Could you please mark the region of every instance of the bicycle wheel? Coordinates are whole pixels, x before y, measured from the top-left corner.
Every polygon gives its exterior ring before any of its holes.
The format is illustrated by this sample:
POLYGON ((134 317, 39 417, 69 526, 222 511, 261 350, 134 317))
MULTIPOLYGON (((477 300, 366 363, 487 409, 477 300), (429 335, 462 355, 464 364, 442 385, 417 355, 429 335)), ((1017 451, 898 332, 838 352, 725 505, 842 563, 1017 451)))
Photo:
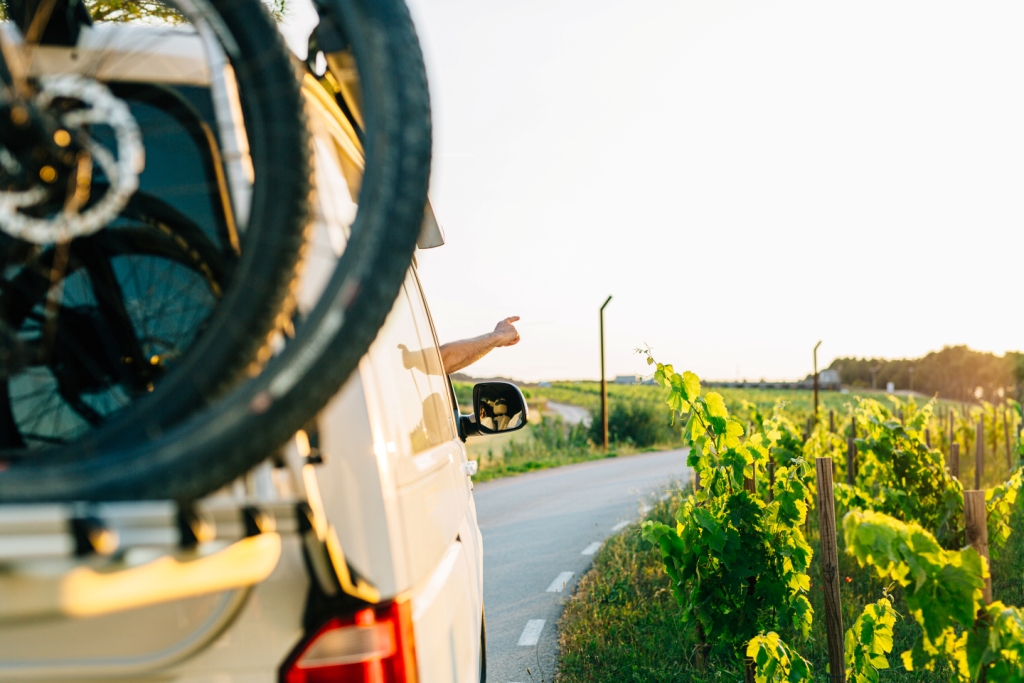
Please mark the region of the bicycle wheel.
POLYGON ((226 278, 224 264, 198 227, 154 199, 132 203, 118 220, 97 234, 72 241, 60 282, 50 282, 56 248, 41 249, 19 267, 8 268, 0 286, 0 305, 11 348, 18 348, 19 365, 9 364, 0 385, 0 445, 25 457, 46 457, 42 447, 70 442, 113 419, 139 396, 147 394, 179 361, 205 326, 222 295, 226 278), (46 312, 54 286, 61 290, 59 307, 50 318, 46 312), (139 362, 124 363, 130 357, 139 362))
MULTIPOLYGON (((269 356, 269 341, 289 318, 291 293, 304 243, 309 182, 309 150, 301 98, 293 64, 269 15, 258 0, 181 0, 168 4, 14 0, 7 3, 9 22, 0 33, 6 96, 0 100, 0 229, 6 239, 4 266, 10 271, 36 271, 31 290, 7 295, 13 307, 0 314, 8 384, 30 367, 66 372, 52 378, 65 394, 82 376, 81 362, 71 372, 46 365, 51 358, 71 362, 84 353, 68 330, 77 330, 104 347, 90 350, 90 390, 122 377, 116 410, 88 410, 89 402, 61 396, 81 423, 76 429, 52 428, 27 444, 0 418, 0 461, 30 460, 90 455, 102 449, 104 431, 129 441, 193 412, 269 356), (78 280, 93 282, 109 254, 93 255, 92 269, 70 266, 90 249, 110 248, 119 223, 140 217, 170 226, 170 236, 190 246, 217 292, 200 325, 170 343, 171 352, 152 351, 126 311, 130 285, 108 274, 108 285, 89 315, 81 301, 62 306, 62 294, 81 290, 78 280), (17 318, 24 307, 40 316, 38 338, 25 343, 27 321, 17 318), (39 287, 45 289, 46 304, 39 309, 39 287)), ((166 262, 135 258, 136 270, 166 268, 166 262)), ((16 414, 31 409, 30 403, 9 406, 16 414)), ((17 403, 18 393, 7 392, 6 401, 17 403)), ((149 235, 153 249, 161 241, 149 235)))

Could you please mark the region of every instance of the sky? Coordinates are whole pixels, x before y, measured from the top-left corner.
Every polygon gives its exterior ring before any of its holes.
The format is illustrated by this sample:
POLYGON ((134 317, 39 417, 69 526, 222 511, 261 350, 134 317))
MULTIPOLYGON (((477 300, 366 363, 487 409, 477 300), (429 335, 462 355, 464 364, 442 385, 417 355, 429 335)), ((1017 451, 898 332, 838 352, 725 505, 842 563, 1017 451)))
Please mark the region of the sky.
POLYGON ((650 346, 656 358, 710 379, 800 379, 812 370, 812 348, 820 339, 819 366, 841 356, 915 357, 954 343, 997 353, 1024 348, 1022 256, 1024 242, 1024 4, 1008 2, 753 2, 725 0, 409 0, 428 70, 435 130, 431 198, 448 242, 442 247, 417 254, 420 275, 441 342, 485 333, 502 317, 519 314, 520 344, 493 352, 466 372, 529 380, 598 378, 598 307, 612 294, 605 316, 607 376, 645 372, 636 348, 650 346))

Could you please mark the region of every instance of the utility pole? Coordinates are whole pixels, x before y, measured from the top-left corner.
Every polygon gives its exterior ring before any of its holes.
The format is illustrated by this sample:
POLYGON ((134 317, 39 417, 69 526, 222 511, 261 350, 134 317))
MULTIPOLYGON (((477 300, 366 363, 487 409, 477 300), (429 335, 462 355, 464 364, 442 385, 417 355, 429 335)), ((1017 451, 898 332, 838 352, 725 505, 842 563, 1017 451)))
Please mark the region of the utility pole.
POLYGON ((871 367, 870 370, 872 381, 872 390, 876 390, 876 377, 877 373, 881 366, 871 367))
POLYGON ((602 443, 604 450, 608 449, 609 443, 608 420, 607 395, 607 390, 605 368, 604 331, 603 314, 605 308, 613 298, 610 294, 600 309, 599 313, 600 325, 600 359, 601 381, 601 409, 602 431, 602 443))
POLYGON ((817 351, 823 341, 819 341, 815 346, 813 352, 813 364, 814 368, 813 387, 813 400, 814 404, 813 423, 816 426, 818 417, 818 403, 819 381, 817 362, 817 351))

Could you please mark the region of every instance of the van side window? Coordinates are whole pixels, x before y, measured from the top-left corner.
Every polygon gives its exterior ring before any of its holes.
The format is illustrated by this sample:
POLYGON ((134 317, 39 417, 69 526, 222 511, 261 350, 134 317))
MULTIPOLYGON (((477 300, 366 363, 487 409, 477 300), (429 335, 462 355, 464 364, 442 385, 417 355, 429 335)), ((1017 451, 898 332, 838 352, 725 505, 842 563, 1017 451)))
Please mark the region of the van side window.
MULTIPOLYGON (((405 283, 420 339, 425 365, 428 369, 427 376, 431 391, 445 397, 444 406, 438 405, 438 409, 443 409, 444 421, 447 425, 446 440, 450 440, 456 437, 453 408, 450 399, 450 390, 428 309, 414 271, 405 283)), ((441 422, 439 417, 438 426, 441 422)))
POLYGON ((402 289, 374 345, 375 369, 381 383, 397 402, 395 414, 401 417, 397 430, 408 435, 414 454, 450 440, 454 438, 450 414, 450 406, 438 353, 432 334, 423 341, 417 324, 414 301, 422 307, 415 281, 410 275, 402 289), (417 295, 415 301, 410 296, 410 291, 417 295))

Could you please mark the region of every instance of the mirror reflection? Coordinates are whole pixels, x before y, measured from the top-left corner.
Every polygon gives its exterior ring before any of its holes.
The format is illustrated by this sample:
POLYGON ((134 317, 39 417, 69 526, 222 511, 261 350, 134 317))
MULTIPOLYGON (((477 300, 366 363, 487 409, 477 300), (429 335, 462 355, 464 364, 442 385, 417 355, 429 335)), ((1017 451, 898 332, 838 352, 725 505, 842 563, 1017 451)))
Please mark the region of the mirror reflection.
POLYGON ((527 418, 525 401, 518 387, 512 384, 501 382, 489 382, 476 385, 474 406, 478 423, 482 431, 495 433, 515 430, 525 425, 527 418))

